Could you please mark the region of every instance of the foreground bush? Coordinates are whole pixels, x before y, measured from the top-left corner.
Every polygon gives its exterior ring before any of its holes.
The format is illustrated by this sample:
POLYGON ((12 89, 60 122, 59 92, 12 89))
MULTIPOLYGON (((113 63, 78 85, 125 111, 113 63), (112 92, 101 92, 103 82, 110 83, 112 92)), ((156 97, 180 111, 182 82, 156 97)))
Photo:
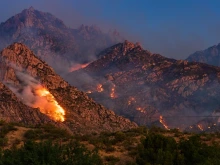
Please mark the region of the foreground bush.
POLYGON ((96 151, 89 151, 83 146, 77 142, 71 142, 62 146, 58 144, 54 144, 50 141, 37 143, 32 141, 27 141, 24 145, 24 146, 18 149, 6 150, 0 153, 0 165, 85 165, 93 165, 102 164, 102 162, 96 151))

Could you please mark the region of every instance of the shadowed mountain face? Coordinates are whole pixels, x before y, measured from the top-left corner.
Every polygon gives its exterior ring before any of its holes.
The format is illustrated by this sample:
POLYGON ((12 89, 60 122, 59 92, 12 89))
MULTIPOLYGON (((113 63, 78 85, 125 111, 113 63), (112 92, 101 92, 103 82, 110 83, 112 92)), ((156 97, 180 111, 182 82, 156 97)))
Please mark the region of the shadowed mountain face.
POLYGON ((19 42, 24 44, 31 48, 37 56, 44 60, 51 65, 54 69, 60 73, 67 72, 70 67, 76 63, 83 63, 88 62, 96 58, 95 54, 103 49, 116 43, 121 40, 120 36, 116 31, 110 32, 106 34, 101 31, 98 27, 94 26, 89 26, 81 25, 78 29, 73 29, 66 27, 64 23, 60 20, 54 16, 49 13, 47 13, 36 10, 32 7, 24 10, 22 12, 12 17, 5 22, 0 24, 0 47, 1 49, 5 47, 14 42, 19 42))
POLYGON ((34 107, 40 105, 45 105, 42 112, 49 116, 53 115, 53 111, 47 110, 51 108, 51 102, 58 104, 66 111, 64 116, 65 120, 63 123, 74 132, 81 133, 91 132, 110 131, 122 130, 131 128, 136 127, 136 124, 131 122, 127 119, 118 116, 113 112, 105 108, 101 105, 96 103, 85 94, 74 87, 71 86, 58 75, 54 71, 53 69, 44 62, 37 58, 25 45, 16 43, 4 49, 1 53, 1 61, 0 65, 1 69, 1 79, 4 83, 7 86, 11 89, 22 102, 31 107, 34 107), (39 89, 42 93, 43 88, 43 93, 38 94, 39 89), (48 105, 45 101, 49 101, 48 105), (52 96, 48 95, 49 92, 52 96), (56 99, 56 102, 52 101, 56 99))
POLYGON ((90 64, 85 68, 71 73, 66 76, 67 81, 89 94, 93 99, 107 107, 114 110, 118 114, 123 115, 142 125, 146 125, 153 124, 171 128, 178 128, 185 129, 203 119, 214 111, 220 107, 220 83, 220 68, 200 63, 177 60, 166 58, 158 54, 153 54, 141 48, 140 45, 126 41, 124 42, 113 46, 103 51, 99 55, 99 59, 90 64))
POLYGON ((220 66, 220 44, 207 48, 209 49, 207 49, 202 51, 198 51, 190 55, 186 60, 191 61, 193 61, 205 63, 216 66, 220 66))

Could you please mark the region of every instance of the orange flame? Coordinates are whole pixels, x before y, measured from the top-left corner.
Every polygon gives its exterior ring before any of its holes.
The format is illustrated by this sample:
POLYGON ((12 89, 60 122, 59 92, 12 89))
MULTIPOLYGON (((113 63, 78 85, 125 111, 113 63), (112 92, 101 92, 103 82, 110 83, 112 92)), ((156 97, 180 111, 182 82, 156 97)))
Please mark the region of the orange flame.
POLYGON ((202 125, 198 125, 198 127, 202 132, 203 130, 202 125))
POLYGON ((113 85, 113 87, 111 89, 110 97, 113 98, 117 97, 115 95, 115 85, 113 85))
POLYGON ((138 107, 135 109, 143 113, 145 113, 145 112, 144 108, 138 107))
POLYGON ((98 84, 97 87, 97 91, 99 92, 103 92, 104 90, 102 86, 102 84, 98 84))
POLYGON ((169 129, 165 122, 162 115, 161 117, 160 115, 160 122, 168 131, 169 129))
POLYGON ((89 65, 91 62, 84 64, 74 64, 69 70, 69 72, 72 72, 77 70, 82 69, 89 65))
POLYGON ((64 109, 59 105, 52 94, 45 88, 41 86, 38 86, 35 91, 35 94, 39 97, 33 105, 33 107, 38 108, 39 108, 41 112, 47 115, 52 119, 56 121, 61 121, 62 123, 65 119, 64 117, 65 113, 64 109))
POLYGON ((136 103, 136 101, 134 97, 130 97, 132 98, 129 98, 128 103, 129 106, 130 104, 131 106, 132 102, 136 103))

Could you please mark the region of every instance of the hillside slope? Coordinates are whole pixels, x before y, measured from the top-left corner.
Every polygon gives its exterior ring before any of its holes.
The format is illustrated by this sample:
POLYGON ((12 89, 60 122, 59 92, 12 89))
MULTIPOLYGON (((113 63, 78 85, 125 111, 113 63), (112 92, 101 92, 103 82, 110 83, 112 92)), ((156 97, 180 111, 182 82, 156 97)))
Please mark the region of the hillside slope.
POLYGON ((88 132, 113 131, 127 129, 131 128, 136 127, 136 124, 131 122, 127 119, 118 116, 113 112, 105 108, 101 105, 96 103, 85 94, 74 87, 71 86, 58 75, 54 71, 53 69, 44 62, 36 57, 25 45, 16 43, 4 49, 1 53, 1 66, 2 68, 1 73, 2 81, 8 86, 27 104, 32 104, 29 106, 33 106, 33 101, 36 102, 36 100, 32 100, 28 102, 30 98, 35 99, 36 91, 40 88, 47 90, 62 108, 65 110, 65 120, 63 123, 67 125, 73 132, 83 133, 88 132))
POLYGON ((103 51, 99 54, 99 59, 90 64, 85 68, 71 73, 66 76, 67 81, 76 86, 80 89, 88 93, 96 101, 113 110, 118 114, 123 115, 142 125, 149 125, 153 124, 170 128, 176 127, 184 129, 204 118, 220 107, 220 68, 205 64, 180 60, 169 59, 158 54, 153 54, 148 51, 142 49, 140 45, 125 41, 124 43, 120 43, 109 48, 103 51))

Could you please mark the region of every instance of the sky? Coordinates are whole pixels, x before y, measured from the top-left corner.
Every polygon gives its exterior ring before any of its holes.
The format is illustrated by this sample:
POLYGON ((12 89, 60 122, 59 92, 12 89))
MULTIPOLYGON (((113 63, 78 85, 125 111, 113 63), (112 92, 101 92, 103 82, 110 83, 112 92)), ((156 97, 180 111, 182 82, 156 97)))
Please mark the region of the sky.
POLYGON ((82 24, 87 25, 95 25, 99 27, 104 31, 116 29, 125 38, 133 42, 140 42, 143 48, 155 53, 159 53, 167 57, 178 59, 184 59, 196 51, 202 50, 214 45, 220 43, 220 9, 220 0, 0 0, 0 22, 3 22, 12 16, 31 6, 38 10, 50 13, 63 20, 66 25, 70 27, 77 28, 82 24))

